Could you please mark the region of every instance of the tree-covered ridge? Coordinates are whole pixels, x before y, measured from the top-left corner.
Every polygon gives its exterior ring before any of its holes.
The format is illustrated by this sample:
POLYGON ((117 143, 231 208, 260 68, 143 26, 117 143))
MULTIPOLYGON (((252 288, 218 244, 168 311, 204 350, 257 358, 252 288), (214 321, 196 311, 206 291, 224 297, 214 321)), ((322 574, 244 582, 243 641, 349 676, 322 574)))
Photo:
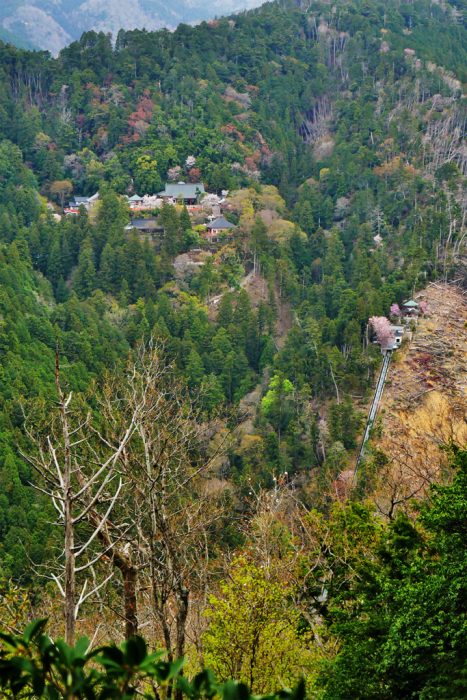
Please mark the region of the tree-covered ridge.
POLYGON ((297 131, 306 136, 308 123, 327 112, 346 89, 350 91, 344 103, 377 98, 379 85, 397 83, 406 76, 413 80, 417 71, 423 76, 422 101, 446 88, 437 71, 431 80, 404 56, 404 49, 414 49, 419 57, 453 71, 461 81, 465 57, 462 27, 447 9, 421 2, 407 7, 374 2, 369 9, 358 3, 343 3, 334 13, 327 3, 307 11, 271 4, 245 15, 193 28, 182 24, 175 32, 120 32, 114 50, 108 37, 90 31, 52 60, 41 53, 22 53, 4 46, 2 60, 5 82, 3 136, 16 141, 40 171, 43 182, 71 175, 80 191, 90 192, 104 178, 121 192, 132 183, 136 190, 157 189, 165 177, 168 167, 182 165, 189 154, 198 157, 202 176, 212 188, 244 183, 258 170, 267 171, 266 177, 277 184, 297 185, 314 172, 297 131), (427 39, 436 32, 437 42, 427 39))
POLYGON ((82 33, 91 29, 116 34, 121 29, 143 28, 153 30, 165 27, 172 30, 181 22, 194 23, 260 5, 262 0, 180 0, 175 4, 168 5, 164 0, 113 0, 110 5, 103 0, 12 0, 4 0, 0 9, 0 34, 4 33, 10 42, 20 47, 47 50, 56 56, 62 48, 80 37, 82 33))

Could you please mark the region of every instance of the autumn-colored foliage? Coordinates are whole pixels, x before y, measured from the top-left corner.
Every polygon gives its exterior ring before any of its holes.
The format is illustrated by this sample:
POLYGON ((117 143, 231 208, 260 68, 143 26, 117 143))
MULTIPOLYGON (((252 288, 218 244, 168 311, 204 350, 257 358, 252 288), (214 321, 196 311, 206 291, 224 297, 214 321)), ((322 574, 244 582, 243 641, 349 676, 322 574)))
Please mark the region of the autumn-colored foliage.
POLYGON ((127 141, 139 141, 146 133, 149 128, 154 108, 154 104, 147 91, 140 99, 134 112, 132 112, 128 118, 128 135, 126 138, 127 141))

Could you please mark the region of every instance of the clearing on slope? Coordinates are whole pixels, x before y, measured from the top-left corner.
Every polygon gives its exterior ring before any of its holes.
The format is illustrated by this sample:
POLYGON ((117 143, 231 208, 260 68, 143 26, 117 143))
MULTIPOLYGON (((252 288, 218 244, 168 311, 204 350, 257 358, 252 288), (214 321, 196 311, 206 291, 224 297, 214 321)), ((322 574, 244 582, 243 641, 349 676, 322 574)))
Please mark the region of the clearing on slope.
POLYGON ((378 505, 384 514, 391 516, 396 508, 415 496, 423 494, 429 483, 442 477, 442 470, 448 459, 442 447, 452 444, 461 446, 467 444, 466 398, 467 378, 466 360, 467 354, 467 296, 465 291, 453 285, 433 283, 415 297, 428 303, 427 315, 418 320, 412 340, 394 357, 381 407, 382 426, 380 437, 374 440, 374 448, 382 452, 375 494, 378 505))

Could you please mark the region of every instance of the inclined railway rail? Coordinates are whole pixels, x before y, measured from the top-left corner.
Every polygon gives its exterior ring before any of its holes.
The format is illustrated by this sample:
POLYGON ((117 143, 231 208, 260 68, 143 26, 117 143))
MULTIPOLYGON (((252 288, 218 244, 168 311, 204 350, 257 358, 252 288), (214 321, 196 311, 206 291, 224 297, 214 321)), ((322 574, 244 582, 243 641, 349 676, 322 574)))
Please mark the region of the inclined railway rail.
POLYGON ((356 474, 361 461, 363 459, 365 447, 370 435, 377 413, 378 409, 383 393, 388 371, 392 356, 392 350, 387 350, 384 355, 383 362, 368 417, 364 434, 357 458, 354 473, 354 478, 356 474))

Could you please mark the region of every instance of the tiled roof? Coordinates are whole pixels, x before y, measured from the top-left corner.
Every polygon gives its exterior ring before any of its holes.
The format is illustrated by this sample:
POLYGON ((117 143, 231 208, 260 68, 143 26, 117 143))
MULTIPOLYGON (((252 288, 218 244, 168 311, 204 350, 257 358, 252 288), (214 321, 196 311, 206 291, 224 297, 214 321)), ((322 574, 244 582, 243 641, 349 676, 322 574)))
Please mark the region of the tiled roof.
POLYGON ((236 227, 224 217, 222 217, 222 216, 215 219, 207 225, 208 230, 209 229, 231 229, 236 227))
POLYGON ((156 230, 158 229, 162 230, 162 227, 158 223, 156 219, 146 219, 143 218, 139 219, 134 219, 128 224, 126 228, 127 230, 131 229, 144 230, 156 230))
POLYGON ((164 191, 157 193, 161 196, 188 199, 197 199, 197 197, 205 192, 204 183, 186 183, 180 182, 178 183, 167 183, 164 191))

